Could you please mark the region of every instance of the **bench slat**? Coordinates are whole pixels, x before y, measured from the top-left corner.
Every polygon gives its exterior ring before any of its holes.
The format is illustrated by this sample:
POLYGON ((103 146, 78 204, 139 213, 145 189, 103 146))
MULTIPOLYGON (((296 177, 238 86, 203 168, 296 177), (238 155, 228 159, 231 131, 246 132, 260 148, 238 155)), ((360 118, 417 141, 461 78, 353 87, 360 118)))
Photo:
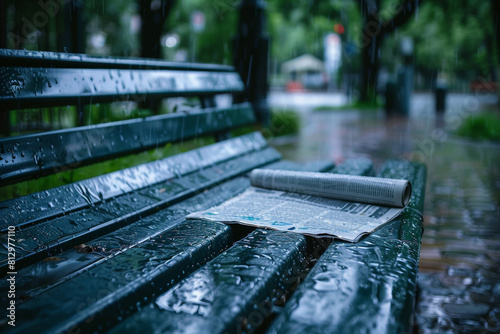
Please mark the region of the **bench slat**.
POLYGON ((264 168, 269 169, 275 169, 282 170, 316 172, 325 172, 330 170, 334 168, 335 164, 330 161, 324 160, 326 161, 318 161, 302 163, 298 163, 290 161, 282 160, 268 165, 264 168))
POLYGON ((168 70, 102 69, 44 68, 18 67, 0 67, 0 106, 2 110, 22 108, 33 106, 54 106, 61 105, 86 103, 112 102, 116 100, 142 102, 148 97, 166 98, 164 97, 192 96, 240 92, 244 90, 244 86, 237 72, 180 71, 168 70))
POLYGON ((0 202, 0 228, 4 233, 9 225, 17 226, 30 225, 40 221, 68 213, 84 207, 89 207, 108 199, 142 188, 182 176, 227 160, 253 152, 259 151, 267 147, 267 143, 259 132, 254 132, 249 134, 196 149, 191 151, 144 164, 55 188, 38 193, 6 201, 0 202))
POLYGON ((336 166, 332 171, 332 173, 343 174, 355 175, 368 176, 372 176, 374 173, 373 164, 370 159, 362 158, 357 158, 355 159, 350 159, 336 166))
POLYGON ((113 329, 112 333, 134 332, 219 333, 238 333, 254 331, 272 311, 272 303, 273 289, 286 286, 292 282, 284 280, 283 276, 302 267, 301 263, 304 259, 306 248, 305 237, 299 234, 274 231, 256 230, 200 269, 157 298, 155 307, 145 307, 137 314, 128 319, 113 329))
POLYGON ((232 243, 231 230, 228 226, 218 223, 209 223, 201 221, 184 223, 148 241, 126 251, 119 256, 102 261, 96 266, 46 291, 41 298, 35 298, 24 303, 16 309, 16 316, 27 320, 17 323, 13 332, 25 333, 34 331, 38 332, 57 333, 80 329, 85 332, 100 331, 136 309, 142 303, 146 302, 158 292, 175 284, 186 274, 192 271, 221 252, 232 243), (53 321, 56 314, 57 321, 53 321))
MULTIPOLYGON (((287 288, 305 268, 305 239, 302 235, 271 231, 256 230, 246 238, 237 243, 227 251, 185 279, 156 300, 170 301, 176 298, 173 309, 165 310, 154 307, 143 307, 138 313, 115 328, 111 332, 134 332, 138 330, 149 332, 184 332, 207 333, 238 332, 251 332, 261 325, 272 312, 273 304, 277 299, 281 299, 287 288)), ((327 162, 301 164, 285 161, 268 164, 265 168, 298 170, 309 171, 319 171, 331 169, 334 164, 327 162)), ((184 202, 178 204, 184 207, 184 202)))
POLYGON ((271 327, 269 333, 312 332, 374 332, 397 333, 410 331, 412 311, 414 307, 416 282, 420 244, 421 218, 425 189, 425 166, 401 161, 393 161, 385 164, 379 176, 409 179, 415 186, 410 204, 397 219, 354 244, 335 240, 322 256, 271 327), (414 235, 410 241, 408 235, 414 235))
POLYGON ((95 57, 83 54, 30 51, 31 50, 20 50, 0 49, 0 63, 5 66, 47 67, 80 68, 145 69, 191 70, 204 71, 229 72, 234 72, 235 70, 233 66, 213 64, 174 62, 152 59, 139 58, 95 57))
MULTIPOLYGON (((206 169, 198 171, 193 174, 156 184, 149 188, 145 188, 100 204, 51 220, 28 227, 16 232, 16 236, 19 240, 16 244, 17 253, 16 260, 16 267, 22 268, 49 255, 58 254, 63 251, 131 223, 158 210, 180 201, 230 178, 246 172, 280 158, 279 154, 271 148, 266 149, 241 156, 229 161, 224 161, 206 169), (153 193, 155 197, 146 196, 153 193), (172 187, 172 183, 178 185, 172 187), (142 198, 147 200, 137 200, 142 198)), ((7 272, 7 248, 1 247, 0 252, 6 256, 0 262, 0 272, 7 272)), ((7 234, 0 236, 0 240, 6 240, 7 234)))
MULTIPOLYGON (((75 249, 71 249, 46 261, 39 262, 19 271, 17 278, 19 294, 24 295, 26 300, 41 299, 48 303, 47 298, 56 304, 55 308, 59 307, 59 302, 57 298, 49 298, 52 293, 57 294, 63 292, 50 292, 69 280, 73 280, 83 272, 87 272, 93 268, 103 268, 100 263, 107 262, 113 257, 122 258, 118 263, 122 263, 128 257, 123 257, 127 249, 145 241, 155 235, 173 227, 183 221, 185 216, 193 211, 205 209, 212 206, 217 205, 239 193, 249 186, 249 180, 245 178, 236 178, 208 190, 159 212, 90 242, 86 244, 102 249, 101 253, 78 254, 75 249), (57 283, 56 287, 48 290, 42 286, 46 284, 53 285, 57 283)), ((135 299, 126 299, 127 301, 117 299, 125 310, 128 306, 137 307, 135 299)), ((307 170, 311 170, 314 164, 301 166, 296 163, 296 168, 307 170)), ((276 168, 290 166, 286 162, 272 163, 276 168)), ((92 303, 94 300, 82 298, 80 302, 92 303)), ((181 278, 185 275, 189 274, 189 270, 183 273, 179 271, 181 278)), ((137 300, 143 301, 143 295, 136 295, 137 300)), ((105 292, 109 295, 113 294, 114 289, 110 289, 105 292)), ((105 270, 95 269, 94 273, 101 273, 105 270)), ((55 323, 54 318, 55 313, 51 313, 52 323, 55 323)), ((23 313, 24 307, 29 308, 34 306, 20 306, 23 313)), ((289 261, 293 256, 283 260, 289 261)), ((53 308, 47 304, 45 308, 53 308)), ((265 289, 274 284, 268 284, 265 289)), ((282 273, 284 269, 276 271, 282 273)), ((145 280, 143 284, 150 284, 145 280)), ((0 287, 6 284, 1 282, 0 287)), ((74 296, 77 300, 79 296, 74 296)), ((58 314, 56 319, 60 319, 58 314)), ((55 327, 50 327, 51 331, 55 327)))
POLYGON ((150 149, 161 146, 167 143, 195 137, 254 123, 255 117, 250 104, 245 103, 222 109, 208 108, 189 114, 177 113, 96 125, 0 139, 0 186, 24 180, 31 179, 104 160, 150 149))
MULTIPOLYGON (((237 177, 180 202, 149 216, 142 218, 134 223, 121 228, 96 239, 86 242, 87 247, 84 252, 81 246, 70 249, 54 256, 48 257, 17 271, 16 290, 21 299, 16 304, 20 304, 41 294, 51 287, 78 275, 78 274, 120 254, 130 248, 147 241, 159 234, 163 233, 185 221, 186 215, 195 211, 209 208, 220 204, 245 190, 250 184, 247 177, 237 177)), ((7 280, 0 280, 0 289, 9 289, 7 280)), ((7 295, 0 296, 0 301, 8 302, 7 295)))

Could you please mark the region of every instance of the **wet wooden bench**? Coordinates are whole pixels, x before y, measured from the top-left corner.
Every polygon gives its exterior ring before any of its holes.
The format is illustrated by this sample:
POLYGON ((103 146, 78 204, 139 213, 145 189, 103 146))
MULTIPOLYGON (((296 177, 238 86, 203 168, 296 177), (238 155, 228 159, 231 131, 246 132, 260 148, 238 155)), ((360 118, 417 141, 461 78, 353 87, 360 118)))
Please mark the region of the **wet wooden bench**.
POLYGON ((230 139, 227 131, 256 122, 249 103, 219 107, 214 103, 216 94, 242 94, 244 86, 234 69, 226 66, 172 63, 148 60, 92 58, 78 55, 0 50, 0 105, 2 111, 24 107, 98 103, 130 98, 144 99, 183 96, 199 97, 201 107, 188 113, 177 113, 0 139, 0 185, 11 184, 47 175, 206 134, 226 139, 188 152, 0 203, 2 292, 0 328, 16 332, 168 332, 219 333, 266 331, 273 332, 405 332, 411 329, 420 243, 425 182, 425 166, 405 161, 387 161, 376 171, 368 160, 349 160, 338 166, 322 161, 304 164, 282 161, 279 153, 267 144, 258 131, 230 139), (327 239, 311 239, 298 234, 249 228, 202 221, 185 221, 186 214, 220 204, 250 187, 247 173, 256 167, 380 176, 411 179, 414 189, 411 203, 398 218, 356 244, 327 239), (15 327, 9 328, 12 312, 6 309, 11 300, 15 301, 15 327), (9 262, 9 241, 15 248, 15 265, 9 262), (9 297, 10 277, 14 277, 15 299, 9 297))

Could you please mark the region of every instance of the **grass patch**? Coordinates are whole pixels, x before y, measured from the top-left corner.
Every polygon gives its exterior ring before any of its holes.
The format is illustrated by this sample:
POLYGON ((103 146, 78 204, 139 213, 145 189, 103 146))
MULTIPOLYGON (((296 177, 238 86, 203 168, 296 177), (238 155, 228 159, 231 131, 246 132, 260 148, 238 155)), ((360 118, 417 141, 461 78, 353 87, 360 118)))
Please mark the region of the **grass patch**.
POLYGON ((493 112, 484 112, 479 114, 475 115, 468 116, 461 125, 456 132, 456 134, 462 136, 477 140, 500 140, 500 114, 493 112))
POLYGON ((266 139, 288 135, 298 134, 301 126, 300 115, 294 110, 288 109, 275 108, 271 110, 271 117, 269 126, 264 127, 264 126, 256 124, 247 126, 231 131, 232 136, 239 136, 254 131, 260 131, 266 139))
POLYGON ((355 110, 369 111, 378 109, 383 107, 383 103, 379 100, 375 101, 377 102, 368 102, 356 101, 350 104, 345 105, 341 106, 327 106, 329 105, 322 106, 318 106, 313 109, 313 111, 329 111, 348 110, 357 109, 355 110))

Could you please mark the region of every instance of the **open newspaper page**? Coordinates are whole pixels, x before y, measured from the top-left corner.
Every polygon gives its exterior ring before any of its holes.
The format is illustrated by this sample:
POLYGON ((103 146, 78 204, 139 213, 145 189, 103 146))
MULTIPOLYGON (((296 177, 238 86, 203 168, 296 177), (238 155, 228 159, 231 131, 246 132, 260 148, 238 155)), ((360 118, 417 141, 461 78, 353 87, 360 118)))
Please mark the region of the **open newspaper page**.
POLYGON ((295 232, 316 237, 329 236, 356 243, 361 236, 370 233, 399 215, 409 200, 411 193, 409 181, 333 174, 268 170, 254 170, 250 175, 252 187, 240 195, 216 207, 191 214, 187 218, 208 220, 295 232))

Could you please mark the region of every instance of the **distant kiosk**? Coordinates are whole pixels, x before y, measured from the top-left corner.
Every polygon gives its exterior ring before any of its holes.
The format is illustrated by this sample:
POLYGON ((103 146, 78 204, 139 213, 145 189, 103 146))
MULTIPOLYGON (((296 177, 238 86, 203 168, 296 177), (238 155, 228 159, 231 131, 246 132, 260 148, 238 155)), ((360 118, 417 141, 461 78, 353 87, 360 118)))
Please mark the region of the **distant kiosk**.
POLYGON ((281 72, 287 76, 287 90, 292 91, 301 91, 305 89, 318 90, 326 89, 328 82, 328 77, 325 69, 324 62, 310 54, 306 54, 282 63, 281 72))

